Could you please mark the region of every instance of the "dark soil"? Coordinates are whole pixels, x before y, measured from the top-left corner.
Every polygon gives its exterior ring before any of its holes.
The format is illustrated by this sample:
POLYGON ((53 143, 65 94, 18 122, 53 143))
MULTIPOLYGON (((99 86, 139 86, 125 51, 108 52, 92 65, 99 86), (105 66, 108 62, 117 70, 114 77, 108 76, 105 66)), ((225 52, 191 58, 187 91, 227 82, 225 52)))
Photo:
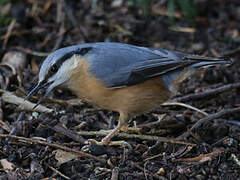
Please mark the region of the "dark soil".
MULTIPOLYGON (((78 2, 73 0, 64 1, 30 0, 28 1, 12 1, 8 16, 16 21, 7 41, 5 36, 8 30, 3 24, 0 28, 0 45, 2 46, 1 57, 15 49, 26 54, 26 63, 14 73, 9 66, 0 65, 0 78, 1 94, 5 91, 9 91, 23 98, 37 81, 38 68, 44 58, 30 51, 43 52, 50 52, 61 47, 80 43, 106 41, 120 42, 143 46, 156 47, 179 50, 200 55, 213 56, 230 56, 234 63, 229 66, 213 67, 201 70, 189 79, 182 83, 179 90, 178 97, 193 93, 201 93, 221 86, 239 82, 240 74, 240 49, 240 0, 227 0, 195 1, 199 11, 196 19, 189 20, 182 17, 170 20, 169 16, 159 15, 156 11, 145 13, 141 7, 129 5, 128 1, 118 5, 114 4, 109 1, 97 1, 96 6, 92 1, 83 0, 78 2), (178 27, 175 31, 172 27, 178 27)), ((199 180, 208 179, 235 180, 240 178, 240 127, 240 111, 238 110, 218 116, 202 123, 190 132, 191 127, 205 116, 199 112, 179 106, 163 106, 153 112, 137 117, 128 124, 132 127, 136 123, 141 129, 140 134, 163 137, 175 139, 171 142, 166 142, 136 138, 117 137, 112 140, 123 140, 129 143, 132 148, 115 146, 105 147, 92 144, 88 147, 88 153, 107 161, 106 163, 98 161, 90 157, 76 157, 65 163, 59 165, 55 154, 59 152, 59 148, 17 139, 7 138, 0 138, 0 179, 89 179, 93 180, 102 179, 122 180, 143 179, 195 179, 199 180), (167 114, 160 122, 156 123, 162 114, 167 114), (14 166, 9 170, 4 166, 8 163, 14 166), (173 141, 186 142, 178 145, 173 141)), ((77 98, 67 90, 58 88, 41 104, 55 110, 53 113, 36 113, 20 110, 17 105, 8 102, 2 97, 0 103, 0 133, 38 139, 80 151, 85 146, 84 141, 90 139, 102 140, 102 136, 78 136, 77 131, 95 131, 111 129, 117 124, 118 113, 101 110, 97 110, 90 105, 83 102, 76 104, 70 103, 70 99, 77 98)), ((239 86, 219 94, 185 102, 211 115, 223 110, 231 110, 240 106, 240 91, 239 86)), ((167 3, 163 1, 154 1, 151 7, 167 10, 167 3)), ((40 95, 30 100, 36 102, 40 95)), ((177 11, 181 11, 178 6, 177 11)))

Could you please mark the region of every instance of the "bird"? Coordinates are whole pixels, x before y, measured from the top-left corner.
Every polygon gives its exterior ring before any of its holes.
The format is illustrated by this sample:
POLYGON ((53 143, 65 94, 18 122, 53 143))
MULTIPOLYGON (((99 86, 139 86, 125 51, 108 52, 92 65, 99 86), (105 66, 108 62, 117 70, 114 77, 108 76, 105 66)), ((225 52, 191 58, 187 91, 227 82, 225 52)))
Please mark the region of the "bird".
POLYGON ((29 92, 25 98, 27 100, 41 89, 46 89, 45 93, 39 100, 36 105, 37 107, 55 87, 62 85, 66 87, 84 101, 96 107, 107 110, 114 111, 119 113, 118 125, 98 143, 104 145, 108 145, 114 136, 126 128, 129 120, 133 117, 147 113, 157 108, 163 103, 170 99, 177 92, 179 84, 184 80, 192 75, 198 68, 220 64, 231 64, 231 59, 224 57, 215 58, 189 54, 187 53, 159 48, 150 48, 115 42, 99 42, 95 43, 88 43, 70 46, 59 49, 51 53, 42 63, 38 77, 38 81, 35 87, 29 92))

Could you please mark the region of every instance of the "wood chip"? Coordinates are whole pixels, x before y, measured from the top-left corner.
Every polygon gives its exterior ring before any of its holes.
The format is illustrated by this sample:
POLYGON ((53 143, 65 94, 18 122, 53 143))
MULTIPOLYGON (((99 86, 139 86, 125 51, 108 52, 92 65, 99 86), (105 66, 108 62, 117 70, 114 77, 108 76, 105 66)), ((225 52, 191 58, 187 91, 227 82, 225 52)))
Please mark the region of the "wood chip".
POLYGON ((21 110, 35 111, 38 112, 49 113, 53 112, 53 109, 50 109, 42 105, 37 106, 35 109, 33 109, 36 104, 34 103, 32 103, 28 101, 24 101, 24 99, 17 96, 10 92, 6 91, 4 91, 2 95, 2 97, 3 101, 17 105, 20 105, 17 107, 21 110))

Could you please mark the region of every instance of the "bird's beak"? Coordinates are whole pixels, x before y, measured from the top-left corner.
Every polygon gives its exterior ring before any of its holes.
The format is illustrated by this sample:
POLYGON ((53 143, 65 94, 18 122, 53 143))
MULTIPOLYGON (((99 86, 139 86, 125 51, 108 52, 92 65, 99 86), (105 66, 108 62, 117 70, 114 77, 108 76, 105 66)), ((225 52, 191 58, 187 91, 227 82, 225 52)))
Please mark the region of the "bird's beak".
MULTIPOLYGON (((24 101, 28 100, 32 95, 36 94, 39 90, 44 88, 45 87, 50 85, 52 83, 44 82, 45 83, 41 82, 37 84, 27 95, 24 99, 24 101)), ((50 86, 46 91, 44 95, 44 97, 43 95, 34 107, 33 109, 35 109, 42 101, 49 93, 51 91, 50 88, 49 90, 50 86)))

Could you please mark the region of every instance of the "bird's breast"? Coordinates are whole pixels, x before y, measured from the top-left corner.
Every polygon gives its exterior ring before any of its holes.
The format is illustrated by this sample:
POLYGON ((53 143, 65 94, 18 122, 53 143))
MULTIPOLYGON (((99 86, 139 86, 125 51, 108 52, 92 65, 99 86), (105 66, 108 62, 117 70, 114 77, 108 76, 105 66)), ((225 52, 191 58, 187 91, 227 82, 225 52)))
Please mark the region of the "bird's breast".
POLYGON ((78 70, 74 72, 72 76, 67 84, 68 88, 80 98, 85 101, 93 105, 104 109, 126 113, 132 115, 137 115, 145 113, 150 111, 154 109, 164 102, 169 99, 170 95, 170 91, 166 89, 160 77, 156 78, 131 86, 119 88, 108 88, 101 80, 96 78, 93 74, 89 73, 88 70, 87 61, 85 61, 78 70))

